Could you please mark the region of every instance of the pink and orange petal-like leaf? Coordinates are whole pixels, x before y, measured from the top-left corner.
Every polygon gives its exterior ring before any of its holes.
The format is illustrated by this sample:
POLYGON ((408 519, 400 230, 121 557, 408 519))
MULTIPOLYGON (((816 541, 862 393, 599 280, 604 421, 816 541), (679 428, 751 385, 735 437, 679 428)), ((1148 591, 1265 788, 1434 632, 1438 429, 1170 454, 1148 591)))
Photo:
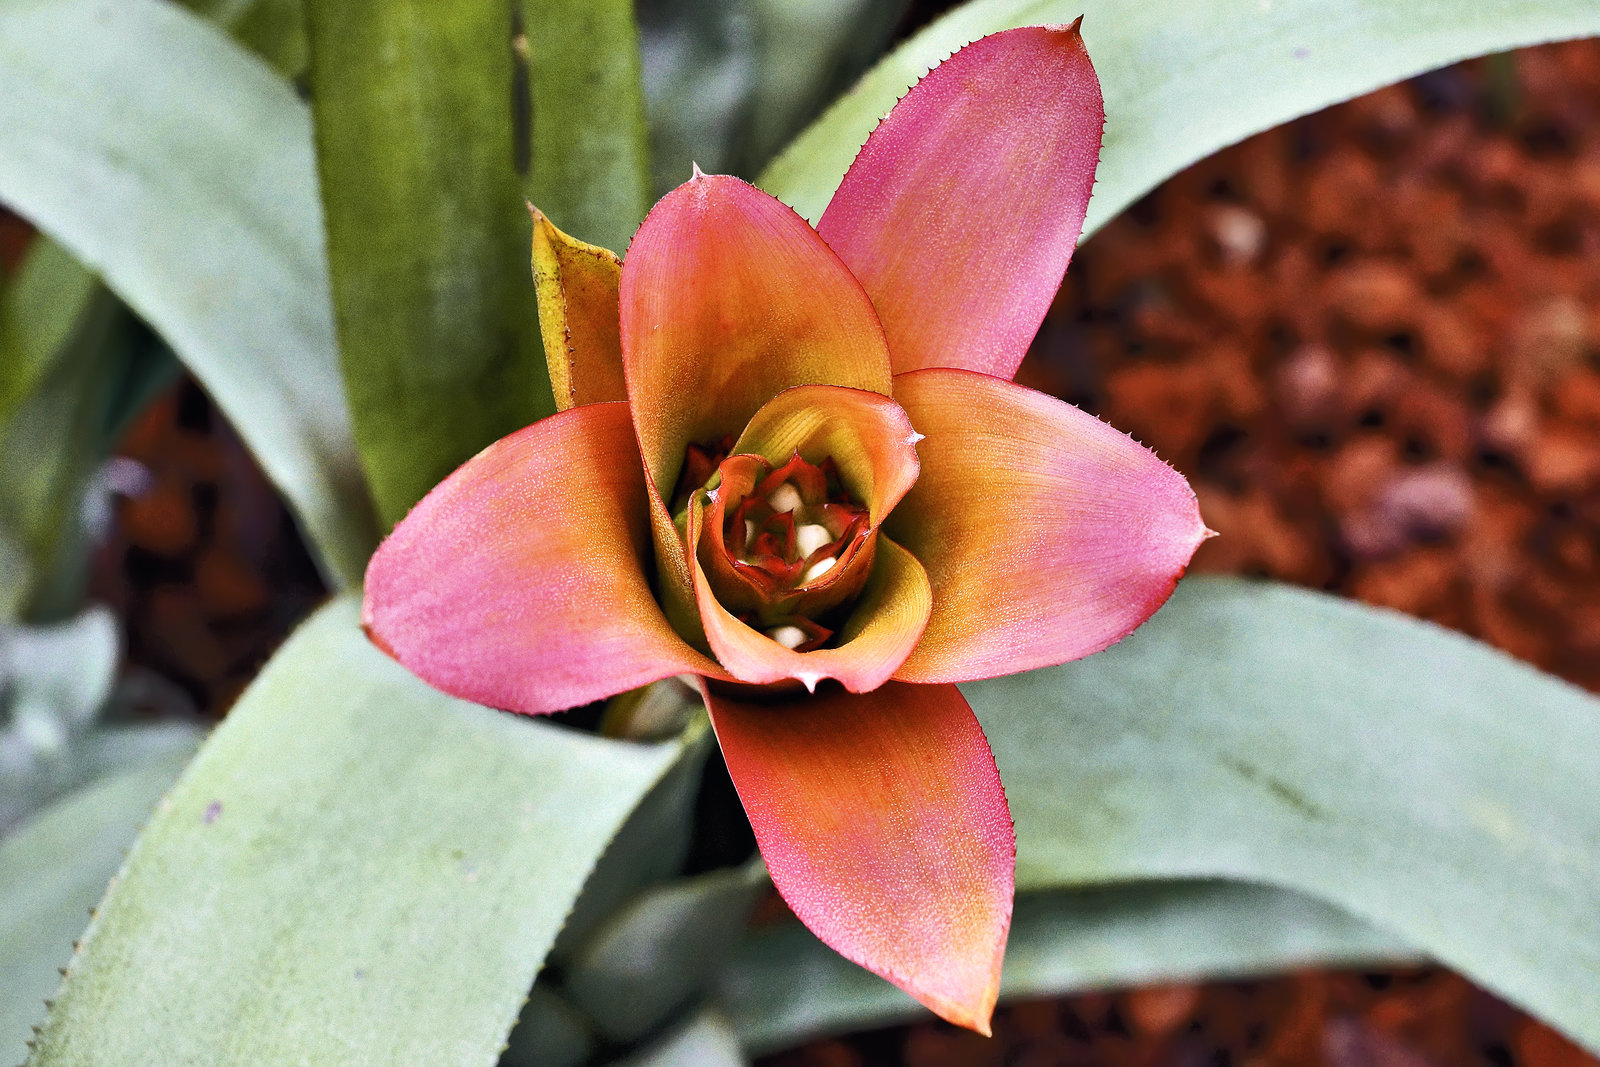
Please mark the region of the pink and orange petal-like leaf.
POLYGON ((555 227, 546 216, 530 205, 533 222, 532 261, 541 333, 557 409, 562 411, 574 405, 626 400, 619 331, 619 298, 620 260, 612 251, 576 240, 555 227))
POLYGON ((1015 840, 1009 810, 989 746, 971 710, 955 686, 913 686, 891 683, 869 694, 853 695, 831 689, 807 698, 769 705, 746 703, 709 688, 705 699, 732 779, 747 813, 775 885, 801 921, 834 950, 894 983, 949 1021, 988 1034, 1014 898, 1015 840))
POLYGON ((652 596, 642 564, 649 549, 642 470, 625 403, 603 403, 571 408, 498 441, 470 460, 426 496, 380 546, 367 568, 362 622, 375 643, 428 683, 463 699, 525 713, 560 711, 682 672, 727 676, 673 632, 652 596))
POLYGON ((1075 25, 1026 27, 996 33, 958 51, 914 86, 869 137, 819 222, 818 230, 866 288, 884 324, 895 372, 940 366, 970 369, 1009 378, 1014 374, 1058 289, 1082 227, 1098 158, 1105 111, 1098 82, 1075 25))
POLYGON ((886 343, 872 305, 856 280, 810 226, 785 205, 735 177, 698 175, 663 198, 648 215, 630 246, 621 273, 621 339, 627 387, 644 462, 658 491, 672 494, 687 447, 738 433, 764 403, 790 386, 824 383, 889 393, 890 375, 886 343))
POLYGON ((773 397, 751 418, 732 451, 761 455, 777 467, 796 452, 814 464, 832 457, 846 486, 867 506, 873 525, 882 521, 917 479, 919 467, 914 443, 919 439, 907 415, 891 398, 877 392, 826 385, 809 385, 789 389, 773 397))
POLYGON ((919 446, 922 475, 884 527, 924 563, 933 587, 933 609, 921 642, 894 677, 904 681, 929 683, 973 680, 1063 663, 1101 650, 1132 631, 1166 601, 1198 545, 1210 534, 1201 520, 1195 495, 1184 478, 1136 441, 1069 404, 1000 378, 960 370, 929 369, 896 377, 896 397, 926 438, 919 446))
POLYGON ((673 630, 697 648, 706 648, 705 637, 696 605, 687 545, 674 522, 665 499, 647 469, 644 474, 648 512, 656 565, 656 580, 661 606, 673 630))

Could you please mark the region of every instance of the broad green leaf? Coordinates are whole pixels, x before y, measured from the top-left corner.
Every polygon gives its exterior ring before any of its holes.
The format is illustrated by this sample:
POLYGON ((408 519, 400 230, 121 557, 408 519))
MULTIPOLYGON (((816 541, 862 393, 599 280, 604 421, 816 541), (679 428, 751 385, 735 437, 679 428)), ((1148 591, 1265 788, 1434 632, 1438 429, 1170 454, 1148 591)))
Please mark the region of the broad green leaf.
POLYGON ((16 276, 0 289, 0 426, 4 426, 62 356, 97 288, 95 277, 58 245, 43 237, 32 241, 16 276))
POLYGON ((286 83, 215 29, 164 0, 54 0, 0 5, 0 198, 65 246, 159 332, 207 388, 295 510, 332 577, 357 581, 376 535, 351 437, 337 364, 308 111, 286 83))
POLYGON ((281 74, 293 78, 304 74, 308 59, 303 0, 180 0, 186 7, 224 29, 238 42, 259 56, 281 74))
POLYGON ((737 1036, 728 1021, 713 1010, 701 1013, 641 1052, 616 1061, 616 1067, 742 1067, 747 1062, 741 1052, 737 1036))
POLYGON ((711 173, 754 174, 837 94, 855 81, 880 54, 908 5, 906 0, 734 0, 710 5, 700 0, 656 0, 641 9, 641 38, 654 165, 652 183, 660 194, 687 180, 691 160, 711 173))
POLYGON ((524 22, 517 41, 531 93, 531 118, 524 150, 532 149, 527 197, 565 231, 587 242, 623 252, 650 205, 650 177, 638 40, 631 0, 521 0, 524 22))
POLYGON ((580 949, 566 967, 565 985, 574 1003, 587 1013, 603 1036, 614 1042, 634 1042, 659 1026, 705 986, 732 946, 740 940, 750 911, 770 885, 764 866, 758 860, 740 868, 721 870, 655 887, 640 894, 613 915, 580 949))
POLYGON ((33 1064, 145 1065, 151 1063, 345 1064, 492 1063, 542 960, 598 855, 631 810, 678 756, 679 746, 614 742, 453 700, 430 689, 372 647, 359 630, 359 606, 349 599, 333 602, 291 637, 200 752, 136 844, 127 866, 100 908, 45 1026, 33 1064))
POLYGON ((96 413, 104 400, 104 383, 96 378, 101 349, 110 325, 110 311, 97 296, 96 279, 54 242, 41 238, 33 240, 16 276, 0 290, 0 544, 8 558, 0 569, 0 621, 19 617, 35 597, 43 577, 55 561, 88 472, 98 457, 96 413))
POLYGON ((307 7, 315 131, 342 364, 361 455, 382 520, 395 523, 435 484, 486 445, 554 410, 537 325, 530 265, 530 224, 514 157, 512 12, 507 0, 309 0, 307 7))
POLYGON ((508 1046, 499 1061, 499 1067, 575 1067, 589 1057, 595 1043, 592 1027, 579 1010, 541 982, 535 984, 508 1039, 508 1046))
POLYGON ((127 423, 177 372, 170 353, 113 296, 49 242, 35 242, 19 282, 6 295, 19 298, 0 312, 0 359, 31 364, 38 371, 5 419, 0 419, 0 545, 0 555, 15 556, 0 573, 0 619, 23 617, 46 622, 66 617, 82 608, 89 552, 96 534, 92 517, 105 491, 98 474, 127 423))
POLYGON ((680 736, 680 754, 612 839, 586 882, 581 896, 574 904, 550 953, 553 962, 563 962, 620 906, 645 887, 666 880, 679 872, 688 853, 696 798, 705 761, 715 741, 707 718, 700 708, 680 736))
POLYGON ((1018 829, 1018 888, 1033 889, 1146 879, 1218 877, 1277 885, 1315 896, 1389 931, 1592 1046, 1600 1049, 1600 804, 1594 758, 1600 750, 1600 700, 1457 634, 1395 614, 1285 587, 1232 580, 1188 580, 1150 622, 1114 648, 1075 664, 963 686, 991 742, 1018 829))
POLYGON ((110 445, 110 434, 131 393, 141 392, 136 379, 151 366, 130 315, 87 273, 52 243, 35 242, 19 276, 0 302, 0 360, 16 369, 14 401, 0 422, 0 538, 10 543, 21 561, 0 575, 0 619, 18 616, 49 619, 78 609, 86 555, 83 501, 110 445))
POLYGON ((998 30, 1027 24, 1068 23, 1082 14, 1084 38, 1103 87, 1107 119, 1103 152, 1084 230, 1085 237, 1173 173, 1238 140, 1322 107, 1463 58, 1542 42, 1600 33, 1600 7, 1591 0, 1408 0, 1402 4, 1387 0, 1212 0, 1206 3, 1157 4, 1141 0, 973 0, 932 24, 890 54, 768 167, 758 182, 815 223, 870 131, 903 93, 931 67, 966 43, 998 30))
MULTIPOLYGON (((1307 965, 1342 966, 1387 964, 1415 958, 1394 939, 1310 897, 1256 885, 1196 881, 1132 884, 1104 888, 1023 894, 1017 900, 1002 977, 1002 999, 1011 1000, 1156 982, 1247 976, 1307 965)), ((716 1002, 727 1014, 747 1051, 759 1055, 818 1036, 927 1017, 927 1010, 898 989, 831 951, 797 923, 787 922, 755 933, 741 945, 718 980, 716 1002)))
POLYGON ((0 619, 11 619, 19 616, 33 582, 32 562, 18 534, 4 519, 0 517, 0 619))
POLYGON ((26 1055, 32 1027, 45 1021, 45 1001, 61 982, 58 969, 67 965, 73 954, 73 943, 88 922, 88 914, 123 861, 124 853, 159 796, 171 783, 198 739, 192 737, 189 744, 66 796, 35 815, 0 841, 0 1063, 19 1063, 26 1055))

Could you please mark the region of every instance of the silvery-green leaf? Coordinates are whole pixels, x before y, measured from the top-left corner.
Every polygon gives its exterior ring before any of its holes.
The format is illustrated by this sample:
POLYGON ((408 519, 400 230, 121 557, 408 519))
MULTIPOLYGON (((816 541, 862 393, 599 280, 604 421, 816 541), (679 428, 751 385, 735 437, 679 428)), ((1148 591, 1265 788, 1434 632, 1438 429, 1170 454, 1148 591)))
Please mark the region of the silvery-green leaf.
POLYGON ((56 0, 0 4, 0 198, 72 252, 164 338, 218 402, 298 516, 329 574, 350 583, 358 579, 376 535, 364 482, 357 463, 338 368, 308 112, 289 85, 264 64, 192 14, 161 0, 56 0))
POLYGON ((499 1067, 575 1067, 588 1057, 595 1044, 592 1028, 581 1012, 543 983, 535 983, 508 1040, 508 1046, 499 1061, 499 1067))
POLYGON ((644 1050, 617 1062, 616 1067, 743 1067, 747 1062, 741 1050, 734 1030, 721 1015, 713 1011, 706 1010, 644 1050))
POLYGON ((707 717, 698 712, 681 735, 677 759, 662 775, 613 838, 586 881, 551 950, 552 959, 564 963, 611 914, 643 888, 671 877, 680 871, 689 848, 695 802, 706 758, 715 742, 707 717))
POLYGON ((1315 896, 1390 932, 1595 1048, 1600 1048, 1600 814, 1593 754, 1600 751, 1600 699, 1455 633, 1393 613, 1283 586, 1224 579, 1189 579, 1151 621, 1112 649, 1070 665, 962 686, 991 742, 1017 827, 1020 890, 1154 879, 1218 877, 1277 885, 1315 896))
POLYGON ((142 766, 99 781, 55 802, 0 839, 0 1062, 17 1063, 24 1058, 32 1027, 45 1021, 45 1001, 61 983, 58 968, 65 967, 73 956, 73 943, 88 922, 89 911, 100 898, 155 801, 171 783, 198 739, 191 736, 188 748, 170 752, 142 766))
POLYGON ((97 605, 64 622, 44 626, 0 625, 0 687, 5 692, 7 711, 14 717, 21 706, 48 708, 72 727, 91 721, 110 695, 120 649, 117 624, 109 609, 97 605))
MULTIPOLYGON (((1318 901, 1292 892, 1239 883, 1176 881, 1022 894, 1017 900, 1002 978, 1003 1001, 1140 984, 1256 975, 1293 967, 1389 964, 1416 959, 1397 939, 1318 901)), ((756 932, 740 946, 718 979, 715 1001, 728 1016, 747 1051, 759 1055, 818 1036, 928 1017, 926 1009, 895 987, 840 957, 797 923, 789 922, 756 932)))
POLYGON ((209 739, 141 836, 92 925, 44 1027, 32 1064, 148 1065, 153 1062, 364 1065, 493 1062, 556 932, 603 848, 642 796, 678 758, 679 747, 611 741, 453 700, 429 688, 370 645, 359 628, 359 604, 342 598, 322 610, 292 636, 209 739))
POLYGON ((658 1026, 706 985, 708 980, 743 933, 749 913, 769 885, 764 867, 758 860, 740 868, 717 871, 660 885, 642 892, 617 911, 581 946, 566 968, 566 986, 574 1002, 592 1018, 601 1034, 613 1042, 633 1042, 658 1026))

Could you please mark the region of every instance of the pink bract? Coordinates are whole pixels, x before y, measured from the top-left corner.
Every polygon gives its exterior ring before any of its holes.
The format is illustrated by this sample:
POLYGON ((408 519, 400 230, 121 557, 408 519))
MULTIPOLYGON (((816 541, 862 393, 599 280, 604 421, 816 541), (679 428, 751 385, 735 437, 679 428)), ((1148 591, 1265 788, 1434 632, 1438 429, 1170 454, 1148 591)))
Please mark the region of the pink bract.
POLYGON ((531 714, 562 710, 681 673, 698 676, 724 756, 776 886, 803 922, 840 953, 892 981, 949 1020, 987 1033, 1011 914, 1016 844, 1000 778, 978 722, 954 683, 1060 663, 1098 651, 1127 634, 1164 603, 1206 532, 1188 483, 1145 448, 1078 409, 1010 382, 1056 291, 1082 226, 1104 121, 1099 86, 1075 26, 1012 29, 971 44, 923 78, 870 137, 815 231, 781 202, 734 178, 698 174, 655 206, 621 262, 535 218, 535 274, 560 413, 490 446, 432 491, 379 547, 367 574, 364 622, 374 641, 429 683, 469 700, 531 714))

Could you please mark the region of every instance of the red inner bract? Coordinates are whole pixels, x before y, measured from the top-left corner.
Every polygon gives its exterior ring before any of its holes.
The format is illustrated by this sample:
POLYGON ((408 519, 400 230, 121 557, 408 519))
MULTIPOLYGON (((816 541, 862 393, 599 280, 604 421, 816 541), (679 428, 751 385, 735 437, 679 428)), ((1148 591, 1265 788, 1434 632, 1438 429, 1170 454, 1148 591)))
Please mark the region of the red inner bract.
POLYGON ((685 501, 699 493, 698 508, 686 509, 682 522, 696 511, 701 515, 700 559, 719 601, 741 621, 788 648, 803 652, 825 647, 869 575, 875 538, 866 509, 844 485, 830 456, 814 464, 797 453, 777 468, 760 455, 727 455, 723 446, 690 446, 677 496, 685 501))

